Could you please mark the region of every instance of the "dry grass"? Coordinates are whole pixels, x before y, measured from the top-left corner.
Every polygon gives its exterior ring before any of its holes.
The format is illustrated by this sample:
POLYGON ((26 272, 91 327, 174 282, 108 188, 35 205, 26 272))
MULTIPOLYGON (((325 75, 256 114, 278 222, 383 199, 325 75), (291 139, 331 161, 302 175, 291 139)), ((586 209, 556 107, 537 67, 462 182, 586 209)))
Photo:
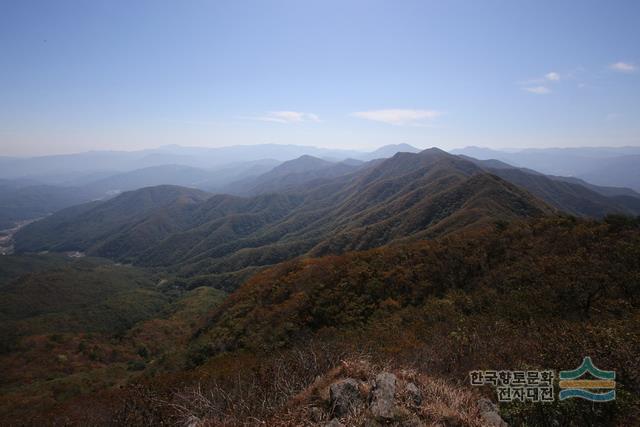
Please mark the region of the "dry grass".
POLYGON ((453 386, 449 383, 441 379, 420 376, 418 383, 423 395, 423 402, 419 409, 420 416, 430 421, 432 424, 437 425, 449 423, 453 420, 457 421, 457 425, 470 426, 482 426, 479 409, 477 405, 478 395, 467 389, 453 386))
MULTIPOLYGON (((360 391, 365 402, 370 393, 373 380, 379 372, 386 371, 395 373, 398 379, 396 396, 397 416, 390 425, 428 425, 437 426, 450 425, 478 427, 482 426, 479 409, 477 405, 478 396, 473 390, 454 386, 447 382, 410 369, 392 369, 388 366, 374 364, 361 355, 336 361, 335 365, 320 373, 321 364, 318 357, 312 351, 306 352, 298 351, 293 358, 282 358, 275 364, 270 384, 266 385, 257 379, 250 381, 238 377, 235 382, 223 384, 215 382, 180 391, 168 402, 179 425, 191 427, 232 426, 270 426, 279 427, 324 425, 332 418, 329 400, 329 386, 342 378, 354 378, 361 382, 360 391), (405 389, 410 382, 417 386, 423 397, 421 404, 417 407, 405 389), (301 375, 301 370, 306 370, 306 375, 301 375)), ((348 426, 364 425, 371 417, 366 405, 360 405, 339 421, 348 426)))

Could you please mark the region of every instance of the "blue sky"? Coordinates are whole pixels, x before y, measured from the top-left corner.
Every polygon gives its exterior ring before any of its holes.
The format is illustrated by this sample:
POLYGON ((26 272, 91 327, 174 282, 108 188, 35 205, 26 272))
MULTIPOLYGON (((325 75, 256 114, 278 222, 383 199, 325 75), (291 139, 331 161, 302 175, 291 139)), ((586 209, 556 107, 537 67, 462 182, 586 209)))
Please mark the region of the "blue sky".
POLYGON ((219 146, 238 144, 285 143, 364 149, 395 143, 408 143, 420 147, 438 146, 446 149, 471 145, 495 147, 605 146, 640 145, 640 1, 426 1, 239 1, 36 1, 4 1, 0 7, 0 155, 27 155, 73 152, 98 149, 137 149, 168 144, 219 146))

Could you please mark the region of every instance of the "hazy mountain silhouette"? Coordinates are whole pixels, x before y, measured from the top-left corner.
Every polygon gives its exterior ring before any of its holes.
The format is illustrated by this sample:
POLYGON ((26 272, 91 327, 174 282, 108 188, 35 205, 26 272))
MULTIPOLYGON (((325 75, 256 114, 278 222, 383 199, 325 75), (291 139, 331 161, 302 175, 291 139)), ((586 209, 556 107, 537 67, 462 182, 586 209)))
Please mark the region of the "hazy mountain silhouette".
POLYGON ((572 214, 581 216, 600 217, 613 213, 632 215, 639 215, 638 206, 640 202, 640 195, 630 189, 610 187, 602 187, 586 183, 580 179, 567 177, 548 176, 526 168, 517 168, 496 160, 478 160, 468 157, 464 157, 482 167, 489 172, 523 188, 560 210, 572 214))
POLYGON ((451 154, 462 154, 482 160, 495 159, 508 163, 514 166, 529 168, 545 174, 580 178, 592 184, 606 186, 627 187, 640 192, 640 170, 637 166, 640 159, 640 147, 590 147, 568 148, 529 149, 514 151, 501 151, 477 147, 467 147, 462 149, 452 150, 451 154))

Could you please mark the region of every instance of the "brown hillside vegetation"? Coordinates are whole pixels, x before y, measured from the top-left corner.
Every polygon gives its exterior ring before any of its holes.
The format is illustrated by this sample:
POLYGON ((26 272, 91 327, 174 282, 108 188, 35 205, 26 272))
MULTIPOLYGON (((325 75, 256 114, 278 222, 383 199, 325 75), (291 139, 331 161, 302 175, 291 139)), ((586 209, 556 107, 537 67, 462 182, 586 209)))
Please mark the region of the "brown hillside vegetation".
MULTIPOLYGON (((107 415, 128 424, 190 423, 202 425, 322 425, 336 415, 324 388, 340 378, 353 377, 368 385, 382 370, 397 374, 400 394, 406 371, 422 379, 417 383, 424 396, 436 384, 444 385, 418 408, 410 409, 406 416, 422 425, 477 425, 481 395, 495 401, 495 391, 469 387, 469 370, 574 369, 588 354, 601 369, 616 370, 617 400, 597 405, 577 400, 543 404, 500 404, 500 416, 511 425, 631 425, 640 416, 639 379, 640 311, 640 222, 628 218, 610 217, 604 222, 557 218, 494 225, 492 229, 469 231, 437 239, 321 258, 293 260, 256 275, 212 312, 186 346, 183 365, 167 370, 152 370, 126 389, 84 398, 82 406, 73 400, 59 408, 59 413, 100 424, 107 415), (369 373, 343 373, 343 361, 358 364, 364 359, 368 364, 369 373), (440 409, 424 409, 441 401, 440 409), (457 395, 465 405, 455 404, 457 395)), ((349 425, 362 425, 369 409, 337 417, 349 425)))

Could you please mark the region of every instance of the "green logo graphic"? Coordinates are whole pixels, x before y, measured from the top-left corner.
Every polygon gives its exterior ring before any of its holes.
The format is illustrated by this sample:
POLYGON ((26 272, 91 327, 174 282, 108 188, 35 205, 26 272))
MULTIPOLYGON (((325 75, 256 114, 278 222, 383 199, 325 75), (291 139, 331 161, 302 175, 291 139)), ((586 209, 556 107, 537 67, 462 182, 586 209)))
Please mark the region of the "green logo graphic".
POLYGON ((560 371, 559 376, 560 381, 559 384, 561 390, 559 394, 559 399, 563 400, 576 397, 595 402, 606 402, 614 400, 616 396, 615 387, 615 371, 604 371, 595 367, 590 357, 584 357, 581 365, 574 370, 566 371, 560 371), (580 379, 587 372, 596 379, 580 379))

